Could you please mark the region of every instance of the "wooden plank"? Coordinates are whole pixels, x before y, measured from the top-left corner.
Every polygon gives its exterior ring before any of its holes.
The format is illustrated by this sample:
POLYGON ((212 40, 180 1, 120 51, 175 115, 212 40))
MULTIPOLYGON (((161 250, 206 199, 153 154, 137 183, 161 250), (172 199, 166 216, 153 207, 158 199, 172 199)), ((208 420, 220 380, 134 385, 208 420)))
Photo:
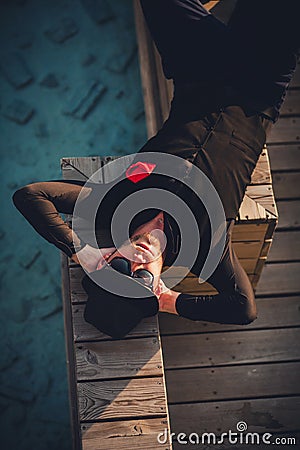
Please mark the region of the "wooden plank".
POLYGON ((82 424, 81 429, 83 440, 83 450, 150 450, 166 450, 157 440, 157 435, 163 432, 168 426, 166 419, 150 418, 149 419, 121 420, 111 422, 93 423, 86 423, 82 424))
POLYGON ((275 196, 277 200, 291 199, 295 199, 300 198, 300 172, 286 173, 277 173, 273 174, 273 183, 275 196))
POLYGON ((226 324, 220 324, 209 322, 194 321, 170 314, 164 313, 160 313, 159 320, 161 335, 185 334, 227 331, 246 331, 254 329, 300 326, 300 296, 294 296, 292 297, 258 298, 257 303, 258 315, 257 319, 246 327, 242 325, 226 324))
POLYGON ((70 284, 71 302, 74 304, 80 302, 86 301, 87 299, 87 295, 83 288, 81 283, 82 279, 85 274, 82 268, 77 266, 78 267, 70 267, 70 284))
POLYGON ((207 432, 213 432, 217 434, 230 430, 236 430, 235 425, 240 421, 244 421, 247 423, 249 432, 282 432, 300 429, 300 418, 299 414, 300 402, 300 397, 285 397, 287 398, 256 399, 227 402, 219 402, 199 403, 183 405, 170 405, 172 432, 176 433, 181 432, 189 433, 196 432, 200 433, 207 432))
POLYGON ((263 240, 268 228, 268 223, 251 223, 247 222, 239 222, 234 224, 232 235, 232 241, 235 242, 259 241, 263 240))
POLYGON ((300 362, 294 362, 290 363, 285 363, 250 365, 225 367, 207 368, 200 368, 177 370, 166 370, 166 378, 169 404, 175 403, 179 403, 227 400, 247 398, 247 399, 260 397, 275 396, 300 395, 300 385, 299 380, 300 366, 300 362), (232 380, 239 381, 233 384, 232 380), (180 390, 178 388, 180 382, 180 390))
POLYGON ((121 419, 135 417, 153 417, 166 414, 166 408, 164 387, 162 378, 149 378, 145 379, 135 379, 115 380, 79 383, 78 386, 80 421, 95 420, 121 419))
POLYGON ((282 116, 300 115, 300 90, 293 89, 292 91, 291 89, 287 91, 286 97, 280 111, 280 116, 282 116))
POLYGON ((70 413, 70 422, 72 437, 72 448, 75 450, 79 450, 81 446, 81 442, 79 422, 79 417, 76 387, 76 363, 73 339, 72 326, 72 319, 69 276, 68 265, 68 259, 66 255, 61 252, 61 277, 62 299, 63 309, 64 331, 66 354, 66 359, 68 383, 69 409, 70 413))
POLYGON ((271 217, 274 216, 278 217, 278 212, 276 207, 272 185, 270 184, 264 184, 262 185, 251 185, 247 186, 245 195, 248 196, 265 209, 267 213, 271 213, 271 217))
MULTIPOLYGON (((63 178, 68 179, 86 181, 89 177, 101 167, 101 158, 98 156, 94 156, 90 157, 73 157, 71 158, 65 157, 61 159, 61 168, 63 172, 63 178)), ((96 182, 102 182, 101 170, 97 175, 96 182)))
POLYGON ((271 168, 272 172, 279 171, 300 170, 300 144, 281 144, 279 145, 269 145, 268 149, 269 153, 271 168))
POLYGON ((278 212, 279 211, 278 229, 287 228, 300 228, 300 200, 293 200, 291 201, 277 201, 278 212))
POLYGON ((160 344, 157 337, 151 338, 134 339, 130 340, 120 340, 100 342, 91 342, 76 344, 77 376, 78 381, 88 380, 127 377, 162 376, 162 367, 160 351, 160 344))
POLYGON ((268 155, 268 151, 266 147, 264 147, 260 155, 255 168, 252 174, 251 179, 251 183, 249 184, 262 184, 271 183, 270 168, 269 158, 268 155))
POLYGON ((272 219, 272 218, 275 220, 277 216, 271 212, 266 210, 261 204, 254 200, 246 194, 245 194, 244 198, 239 210, 239 216, 240 220, 261 220, 272 219))
POLYGON ((300 329, 271 329, 273 330, 238 331, 234 332, 191 335, 167 336, 162 337, 164 352, 164 360, 166 369, 184 368, 225 365, 236 365, 250 363, 255 363, 296 360, 300 358, 300 348, 296 343, 300 337, 300 329))
POLYGON ((274 238, 271 247, 270 251, 268 255, 268 262, 274 262, 295 261, 300 259, 300 231, 296 231, 280 232, 275 232, 274 238))
POLYGON ((289 143, 296 142, 300 140, 300 117, 284 117, 279 119, 277 123, 274 126, 267 140, 267 144, 289 143))
POLYGON ((134 8, 136 29, 139 51, 139 56, 141 76, 144 100, 146 120, 148 133, 149 138, 156 134, 158 130, 161 126, 165 118, 166 113, 165 108, 162 104, 161 97, 166 98, 166 95, 162 93, 161 88, 162 86, 158 79, 163 79, 161 68, 158 64, 159 60, 156 56, 156 49, 150 35, 138 0, 133 0, 134 8))
POLYGON ((256 294, 261 296, 270 295, 283 295, 296 293, 300 293, 300 281, 299 277, 300 269, 300 263, 293 262, 291 263, 266 264, 263 270, 259 281, 256 290, 256 294))
POLYGON ((259 258, 260 255, 262 250, 263 244, 263 242, 258 241, 247 241, 245 242, 233 242, 233 247, 239 259, 249 259, 253 258, 255 259, 259 258))
MULTIPOLYGON (((80 342, 92 340, 95 341, 100 341, 109 339, 109 336, 99 331, 95 327, 88 323, 84 320, 83 315, 85 304, 77 304, 72 306, 72 310, 74 337, 74 341, 78 343, 80 342)), ((158 332, 158 324, 156 316, 145 318, 142 322, 141 322, 123 338, 126 339, 134 337, 156 336, 158 332)))

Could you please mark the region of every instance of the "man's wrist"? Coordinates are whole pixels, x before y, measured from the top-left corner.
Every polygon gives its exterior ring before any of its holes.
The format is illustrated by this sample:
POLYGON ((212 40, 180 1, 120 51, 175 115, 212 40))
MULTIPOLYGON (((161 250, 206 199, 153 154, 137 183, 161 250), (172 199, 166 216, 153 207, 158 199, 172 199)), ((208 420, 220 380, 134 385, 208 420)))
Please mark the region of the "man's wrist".
POLYGON ((176 309, 176 300, 179 295, 180 295, 180 292, 172 291, 173 290, 169 290, 163 293, 162 293, 159 299, 160 309, 161 312, 165 312, 178 315, 178 313, 176 309))

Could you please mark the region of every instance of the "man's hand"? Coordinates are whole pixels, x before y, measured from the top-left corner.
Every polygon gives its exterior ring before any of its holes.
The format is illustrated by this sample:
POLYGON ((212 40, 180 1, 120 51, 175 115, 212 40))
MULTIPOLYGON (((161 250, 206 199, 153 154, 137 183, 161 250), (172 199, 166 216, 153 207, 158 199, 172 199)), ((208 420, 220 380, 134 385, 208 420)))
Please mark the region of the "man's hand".
POLYGON ((88 272, 90 272, 101 269, 105 264, 108 257, 116 250, 114 247, 106 248, 95 248, 87 244, 87 245, 80 250, 72 256, 72 260, 79 264, 88 272))
POLYGON ((159 311, 162 312, 167 312, 169 313, 178 315, 176 308, 176 300, 179 295, 180 295, 180 292, 173 291, 169 289, 164 285, 165 289, 162 292, 158 298, 159 300, 159 311))

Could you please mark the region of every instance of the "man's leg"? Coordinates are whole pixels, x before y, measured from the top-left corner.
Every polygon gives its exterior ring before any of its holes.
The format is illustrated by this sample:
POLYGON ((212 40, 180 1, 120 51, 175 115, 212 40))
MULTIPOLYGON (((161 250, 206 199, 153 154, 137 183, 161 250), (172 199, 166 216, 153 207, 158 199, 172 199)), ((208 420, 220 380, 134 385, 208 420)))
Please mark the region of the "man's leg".
POLYGON ((228 222, 226 244, 222 257, 214 273, 206 280, 221 293, 214 295, 200 295, 180 294, 176 300, 176 311, 181 316, 193 320, 210 321, 220 323, 248 324, 256 318, 256 306, 254 293, 249 279, 246 273, 242 267, 232 247, 231 238, 234 220, 228 222))
POLYGON ((140 0, 146 21, 152 36, 161 55, 164 72, 167 78, 172 78, 176 81, 198 80, 206 76, 214 77, 217 75, 216 70, 220 68, 225 60, 223 56, 227 32, 227 27, 206 10, 199 0, 140 0))

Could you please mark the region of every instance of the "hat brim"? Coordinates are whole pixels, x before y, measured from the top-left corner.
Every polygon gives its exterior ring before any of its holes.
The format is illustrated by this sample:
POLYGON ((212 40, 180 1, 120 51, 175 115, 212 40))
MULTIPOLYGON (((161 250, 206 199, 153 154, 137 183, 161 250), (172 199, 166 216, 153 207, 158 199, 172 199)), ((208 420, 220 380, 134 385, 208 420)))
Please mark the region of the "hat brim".
POLYGON ((123 337, 136 326, 143 318, 155 315, 159 310, 158 300, 151 290, 129 276, 123 275, 108 267, 88 274, 83 277, 82 285, 88 296, 83 318, 94 326, 100 331, 114 338, 119 339, 123 337), (120 289, 125 295, 119 295, 113 292, 110 292, 107 286, 115 286, 109 283, 118 283, 120 289), (105 290, 102 286, 105 278, 105 290))

